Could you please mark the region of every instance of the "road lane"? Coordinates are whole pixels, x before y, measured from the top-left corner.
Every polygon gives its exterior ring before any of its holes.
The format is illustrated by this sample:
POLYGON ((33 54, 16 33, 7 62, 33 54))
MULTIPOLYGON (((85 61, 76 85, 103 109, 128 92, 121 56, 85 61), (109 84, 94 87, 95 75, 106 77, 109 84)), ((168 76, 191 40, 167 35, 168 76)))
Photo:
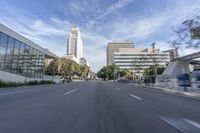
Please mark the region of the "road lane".
POLYGON ((144 100, 142 98, 132 94, 128 94, 134 98, 138 99, 139 100, 144 100))
MULTIPOLYGON (((187 110, 179 111, 186 108, 181 101, 183 99, 179 97, 153 92, 153 93, 146 90, 134 87, 131 87, 125 84, 108 82, 89 82, 81 82, 66 84, 61 84, 50 86, 52 87, 45 86, 32 92, 26 93, 0 96, 0 132, 5 133, 45 133, 43 132, 54 133, 56 132, 61 133, 126 133, 147 133, 151 132, 156 133, 165 132, 176 133, 180 133, 179 130, 162 120, 161 117, 180 118, 184 118, 193 122, 199 123, 199 117, 193 118, 200 113, 198 113, 200 107, 199 102, 189 99, 184 99, 184 101, 188 107, 187 110), (141 103, 139 99, 134 99, 129 94, 145 99, 141 103), (120 91, 116 91, 116 88, 120 88, 120 91), (182 104, 176 107, 174 106, 181 103, 182 104), (193 109, 190 107, 196 107, 197 109, 193 109), (177 101, 177 104, 173 103, 177 101)), ((187 122, 187 124, 191 124, 187 122)))
POLYGON ((197 123, 191 120, 184 118, 180 119, 182 118, 175 118, 165 117, 161 117, 161 119, 167 123, 180 131, 180 132, 185 133, 199 133, 200 129, 199 127, 199 123, 197 123))
POLYGON ((33 91, 33 89, 29 89, 27 90, 19 90, 10 92, 0 93, 0 96, 5 95, 9 95, 16 94, 29 92, 33 91))
POLYGON ((116 90, 120 91, 120 88, 116 88, 116 90))

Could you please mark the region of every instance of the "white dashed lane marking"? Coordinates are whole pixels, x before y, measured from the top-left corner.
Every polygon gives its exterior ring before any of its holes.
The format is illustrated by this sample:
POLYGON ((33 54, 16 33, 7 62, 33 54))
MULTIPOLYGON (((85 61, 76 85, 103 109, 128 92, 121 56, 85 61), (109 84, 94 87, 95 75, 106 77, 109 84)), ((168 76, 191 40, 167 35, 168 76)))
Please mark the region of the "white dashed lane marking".
POLYGON ((116 90, 120 91, 120 88, 116 88, 116 90))
POLYGON ((78 89, 74 89, 64 94, 65 95, 67 95, 76 91, 78 89))
POLYGON ((135 95, 131 94, 129 94, 130 96, 139 100, 143 100, 143 99, 135 95))

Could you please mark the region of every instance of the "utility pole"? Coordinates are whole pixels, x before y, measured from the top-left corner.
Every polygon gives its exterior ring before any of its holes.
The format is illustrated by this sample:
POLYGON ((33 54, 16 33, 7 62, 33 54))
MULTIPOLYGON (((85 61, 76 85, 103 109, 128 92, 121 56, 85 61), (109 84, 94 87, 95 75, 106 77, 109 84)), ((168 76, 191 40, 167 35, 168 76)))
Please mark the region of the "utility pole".
POLYGON ((132 71, 132 80, 134 80, 134 69, 133 64, 133 60, 131 61, 132 71))
POLYGON ((157 68, 155 56, 155 50, 156 52, 155 47, 155 43, 150 44, 152 45, 152 49, 153 55, 154 59, 153 57, 154 65, 154 72, 155 78, 156 80, 157 72, 157 68))
POLYGON ((106 66, 107 78, 108 81, 109 79, 108 70, 108 66, 106 66))

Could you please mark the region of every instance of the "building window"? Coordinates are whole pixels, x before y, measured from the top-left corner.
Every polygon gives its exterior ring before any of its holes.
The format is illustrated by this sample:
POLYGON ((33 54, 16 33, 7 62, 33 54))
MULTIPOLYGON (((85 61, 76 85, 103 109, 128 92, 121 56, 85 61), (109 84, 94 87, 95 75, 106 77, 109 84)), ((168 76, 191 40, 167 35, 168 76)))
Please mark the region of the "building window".
POLYGON ((17 40, 5 34, 0 32, 0 69, 2 69, 9 72, 18 74, 24 76, 32 78, 42 78, 44 74, 45 54, 37 50, 32 47, 17 40))
POLYGON ((25 53, 24 55, 25 48, 25 44, 21 43, 20 44, 19 50, 18 61, 18 73, 20 73, 26 76, 27 72, 27 66, 26 68, 27 63, 24 58, 25 58, 25 53))
POLYGON ((0 69, 4 69, 5 63, 5 58, 7 46, 8 38, 8 36, 2 33, 0 35, 0 69))
POLYGON ((15 73, 17 73, 21 70, 20 69, 18 65, 19 63, 19 59, 20 47, 20 42, 16 40, 15 39, 15 43, 13 51, 13 57, 12 70, 11 71, 15 73))
POLYGON ((5 63, 5 68, 7 71, 11 71, 12 61, 13 63, 13 56, 12 58, 13 54, 14 43, 14 39, 11 37, 8 38, 8 43, 6 52, 5 63))

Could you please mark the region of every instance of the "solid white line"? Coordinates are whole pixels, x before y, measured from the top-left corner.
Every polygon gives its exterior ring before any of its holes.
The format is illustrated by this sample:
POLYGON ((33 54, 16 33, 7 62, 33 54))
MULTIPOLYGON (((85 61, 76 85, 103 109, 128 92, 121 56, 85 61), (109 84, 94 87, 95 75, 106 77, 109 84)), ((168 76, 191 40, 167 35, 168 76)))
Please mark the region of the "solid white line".
POLYGON ((77 90, 78 89, 74 89, 64 94, 65 95, 69 94, 77 90))
POLYGON ((139 97, 132 94, 128 94, 131 96, 139 100, 143 100, 143 99, 139 97))
POLYGON ((119 88, 115 88, 119 91, 121 90, 119 88))
POLYGON ((183 119, 183 120, 196 127, 200 129, 200 124, 188 119, 184 118, 183 119))
POLYGON ((160 117, 160 119, 172 126, 177 129, 183 133, 184 133, 184 129, 183 131, 180 127, 177 126, 173 123, 166 119, 167 118, 160 117))
POLYGON ((0 93, 0 96, 4 95, 8 95, 15 94, 29 92, 34 90, 28 89, 30 90, 24 90, 16 91, 12 92, 0 93))

